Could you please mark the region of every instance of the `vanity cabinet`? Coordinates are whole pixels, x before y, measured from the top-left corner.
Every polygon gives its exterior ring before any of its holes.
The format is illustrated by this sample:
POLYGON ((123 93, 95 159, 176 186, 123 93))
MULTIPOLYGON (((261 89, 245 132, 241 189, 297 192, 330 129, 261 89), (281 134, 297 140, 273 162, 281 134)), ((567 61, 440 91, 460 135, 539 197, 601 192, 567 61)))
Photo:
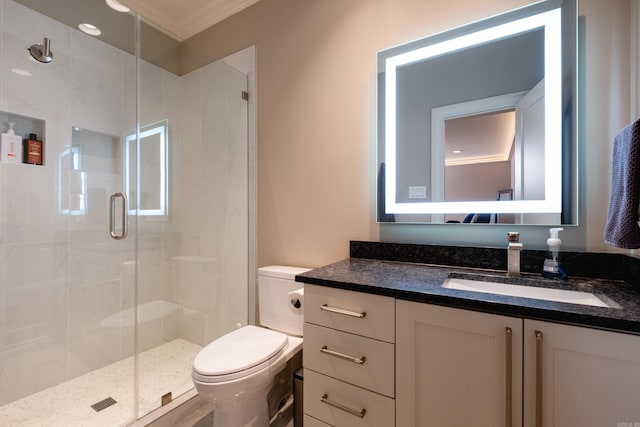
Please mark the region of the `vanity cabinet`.
POLYGON ((304 386, 304 402, 305 424, 341 427, 375 426, 386 427, 394 426, 395 420, 395 299, 387 297, 305 284, 305 315, 303 364, 305 369, 304 386))
POLYGON ((615 426, 640 424, 640 337, 631 335, 444 307, 397 300, 396 305, 396 409, 398 426, 435 426, 442 427, 468 425, 525 427, 552 426, 615 426))
POLYGON ((397 426, 434 426, 443 427, 466 426, 520 426, 522 406, 522 319, 397 300, 396 343, 396 407, 397 413, 396 422, 397 426), (507 417, 513 418, 513 424, 506 424, 507 417))
POLYGON ((525 426, 579 426, 589 427, 612 426, 640 426, 640 337, 638 336, 524 319, 524 414, 525 426), (536 409, 541 412, 542 424, 536 424, 536 409), (542 392, 536 399, 536 393, 538 389, 542 392), (536 381, 541 382, 542 386, 537 388, 536 381))

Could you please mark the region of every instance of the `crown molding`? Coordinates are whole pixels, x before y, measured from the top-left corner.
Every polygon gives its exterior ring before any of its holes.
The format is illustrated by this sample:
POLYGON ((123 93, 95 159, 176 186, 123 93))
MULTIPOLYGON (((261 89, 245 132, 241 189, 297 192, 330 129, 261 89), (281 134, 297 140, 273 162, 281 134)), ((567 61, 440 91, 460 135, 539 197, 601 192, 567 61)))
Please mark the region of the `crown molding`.
POLYGON ((184 8, 189 12, 179 16, 174 16, 169 11, 163 10, 155 0, 121 0, 121 2, 129 7, 138 14, 146 21, 179 41, 183 41, 197 34, 218 23, 236 13, 258 2, 260 0, 212 0, 205 7, 196 9, 194 5, 190 7, 188 0, 183 0, 184 8))
POLYGON ((201 10, 195 11, 185 17, 179 24, 179 30, 178 34, 186 39, 191 37, 203 31, 248 7, 258 2, 260 0, 212 0, 207 7, 201 10))

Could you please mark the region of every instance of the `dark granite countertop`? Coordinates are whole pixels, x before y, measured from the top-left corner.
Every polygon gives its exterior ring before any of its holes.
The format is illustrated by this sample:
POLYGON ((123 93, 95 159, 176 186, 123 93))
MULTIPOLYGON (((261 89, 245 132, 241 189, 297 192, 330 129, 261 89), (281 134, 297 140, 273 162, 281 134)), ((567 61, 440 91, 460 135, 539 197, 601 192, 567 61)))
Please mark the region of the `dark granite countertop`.
POLYGON ((556 281, 543 278, 540 274, 525 273, 518 277, 507 277, 506 272, 501 270, 470 268, 357 258, 352 258, 309 271, 296 277, 296 281, 335 288, 394 297, 400 299, 511 316, 542 320, 636 334, 640 334, 640 288, 621 280, 576 278, 565 281, 556 281), (442 284, 449 276, 454 277, 490 280, 496 282, 592 292, 612 308, 590 306, 443 288, 442 284))

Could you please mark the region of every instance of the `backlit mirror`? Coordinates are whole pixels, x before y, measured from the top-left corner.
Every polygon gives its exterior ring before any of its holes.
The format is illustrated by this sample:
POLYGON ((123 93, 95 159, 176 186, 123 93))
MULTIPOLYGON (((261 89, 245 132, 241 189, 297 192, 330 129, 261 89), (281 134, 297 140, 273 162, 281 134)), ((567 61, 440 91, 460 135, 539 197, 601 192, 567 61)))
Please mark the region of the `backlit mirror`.
POLYGON ((541 2, 478 22, 382 51, 378 53, 378 219, 382 222, 552 224, 571 224, 576 222, 577 214, 575 109, 576 73, 576 0, 541 2))
POLYGON ((125 136, 124 160, 125 180, 125 188, 129 195, 129 214, 147 216, 166 216, 168 195, 167 188, 167 120, 140 128, 139 147, 136 143, 136 134, 133 132, 125 136), (139 171, 137 184, 134 180, 136 176, 136 169, 139 171), (139 194, 135 189, 139 187, 139 194))

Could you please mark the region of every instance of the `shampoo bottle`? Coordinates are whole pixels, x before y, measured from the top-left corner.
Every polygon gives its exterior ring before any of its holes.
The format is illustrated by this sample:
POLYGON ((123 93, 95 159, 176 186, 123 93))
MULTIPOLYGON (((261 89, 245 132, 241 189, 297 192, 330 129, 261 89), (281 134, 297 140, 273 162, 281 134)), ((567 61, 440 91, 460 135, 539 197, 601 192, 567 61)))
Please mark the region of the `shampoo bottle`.
POLYGON ((21 137, 15 134, 13 129, 14 123, 9 121, 9 128, 6 133, 1 133, 0 150, 0 161, 8 163, 22 163, 22 141, 21 137))
POLYGON ((559 255, 560 251, 561 241, 558 237, 558 233, 564 229, 562 228, 552 228, 549 230, 550 236, 547 242, 549 249, 544 262, 542 273, 543 276, 548 278, 555 279, 565 280, 567 276, 564 266, 560 262, 559 255))
POLYGON ((38 140, 36 134, 32 133, 29 134, 29 138, 24 140, 23 148, 24 152, 24 163, 36 165, 43 165, 43 145, 42 141, 38 140))

